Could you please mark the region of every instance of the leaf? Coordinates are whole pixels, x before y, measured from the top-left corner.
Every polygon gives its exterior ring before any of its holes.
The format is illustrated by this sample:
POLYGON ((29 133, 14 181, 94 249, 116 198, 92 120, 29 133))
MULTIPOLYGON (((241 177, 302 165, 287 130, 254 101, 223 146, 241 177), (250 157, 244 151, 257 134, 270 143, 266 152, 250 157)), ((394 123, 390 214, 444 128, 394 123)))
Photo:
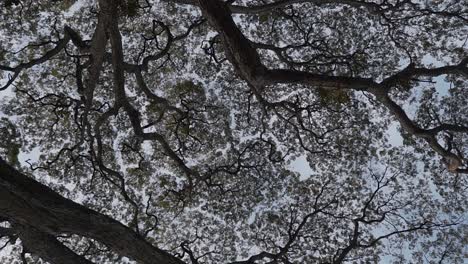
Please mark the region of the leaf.
POLYGON ((51 72, 51 75, 57 78, 58 78, 60 74, 59 73, 57 69, 53 69, 51 72))
POLYGON ((319 97, 322 102, 322 103, 327 104, 331 103, 334 104, 345 104, 350 102, 350 97, 347 91, 340 89, 331 89, 317 88, 319 97))

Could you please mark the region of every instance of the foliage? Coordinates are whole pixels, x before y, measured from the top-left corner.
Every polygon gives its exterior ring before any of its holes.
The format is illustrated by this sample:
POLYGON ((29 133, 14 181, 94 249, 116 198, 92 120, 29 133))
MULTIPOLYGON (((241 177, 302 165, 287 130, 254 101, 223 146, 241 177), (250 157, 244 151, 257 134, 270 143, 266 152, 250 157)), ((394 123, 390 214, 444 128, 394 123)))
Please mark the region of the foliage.
MULTIPOLYGON (((11 96, 1 102, 0 155, 12 165, 64 196, 121 222, 151 244, 189 264, 220 263, 245 264, 278 263, 460 263, 466 262, 468 142, 468 7, 464 1, 453 0, 323 1, 227 1, 228 7, 218 0, 122 0, 76 1, 5 1, 0 11, 0 93, 11 96), (21 157, 28 154, 33 157, 26 162, 21 157)), ((61 243, 92 263, 131 263, 131 257, 111 249, 110 243, 71 233, 64 234, 52 233, 61 243)), ((0 211, 0 223, 15 231, 13 235, 0 228, 0 246, 6 242, 0 262, 7 263, 24 260, 45 263, 46 257, 23 245, 24 234, 15 229, 21 221, 6 218, 0 211)))

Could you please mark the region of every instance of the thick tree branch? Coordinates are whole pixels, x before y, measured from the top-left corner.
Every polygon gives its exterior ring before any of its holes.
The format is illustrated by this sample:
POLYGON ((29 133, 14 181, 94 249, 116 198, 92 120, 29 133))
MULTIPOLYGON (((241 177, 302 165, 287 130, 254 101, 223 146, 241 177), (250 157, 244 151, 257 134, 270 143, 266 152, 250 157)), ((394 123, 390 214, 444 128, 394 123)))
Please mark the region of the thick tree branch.
POLYGON ((13 67, 4 65, 0 65, 0 70, 5 71, 11 72, 13 73, 7 82, 4 86, 0 87, 0 91, 7 89, 16 79, 18 77, 22 70, 27 69, 45 62, 49 60, 63 50, 66 46, 70 40, 70 34, 68 34, 68 31, 65 31, 65 35, 63 39, 59 40, 54 48, 48 51, 42 56, 36 59, 27 62, 21 63, 18 65, 13 67))
MULTIPOLYGON (((136 135, 144 140, 154 140, 159 142, 168 156, 182 169, 187 176, 191 186, 193 186, 192 176, 199 177, 197 173, 188 167, 184 162, 171 148, 163 136, 157 133, 145 133, 141 125, 140 116, 139 111, 134 108, 129 101, 125 93, 125 78, 123 54, 122 41, 117 21, 117 10, 113 10, 113 19, 108 27, 112 49, 112 58, 113 76, 115 99, 115 107, 119 108, 122 107, 128 116, 136 135)), ((140 79, 140 85, 145 83, 141 83, 142 79, 140 79)), ((107 8, 113 8, 112 5, 107 8)))
POLYGON ((91 64, 88 70, 88 78, 85 89, 84 93, 86 100, 85 105, 88 112, 91 108, 93 99, 94 91, 97 85, 99 77, 101 73, 102 67, 105 59, 106 53, 107 38, 106 29, 109 25, 112 14, 105 9, 101 9, 98 18, 98 22, 91 41, 90 51, 91 57, 91 64))
POLYGON ((133 231, 116 220, 85 207, 61 196, 49 188, 17 171, 0 158, 0 216, 4 217, 15 223, 33 227, 42 232, 50 235, 65 234, 74 234, 95 239, 101 242, 120 255, 127 256, 145 264, 159 263, 164 264, 182 264, 183 262, 166 252, 153 246, 133 231))
POLYGON ((462 164, 461 158, 441 146, 433 133, 443 128, 441 127, 434 130, 423 130, 416 125, 397 104, 392 101, 388 94, 392 87, 401 83, 408 83, 413 79, 419 77, 434 77, 446 74, 459 74, 468 75, 468 58, 463 59, 459 64, 430 69, 426 68, 417 68, 411 64, 401 71, 396 73, 379 83, 370 79, 357 77, 333 76, 293 70, 281 69, 269 69, 264 66, 256 49, 252 44, 243 34, 233 21, 229 7, 224 2, 217 0, 199 0, 198 4, 210 24, 217 30, 221 37, 227 57, 241 77, 247 81, 260 101, 264 100, 261 94, 264 86, 280 83, 298 83, 307 85, 313 89, 317 88, 334 90, 339 89, 347 89, 367 91, 375 95, 382 104, 387 107, 405 129, 414 136, 423 138, 429 143, 430 147, 445 158, 450 171, 456 171, 462 164))
POLYGON ((41 257, 42 259, 55 264, 94 264, 92 262, 74 252, 64 245, 53 236, 49 234, 43 232, 33 227, 22 225, 17 224, 13 227, 17 231, 22 243, 24 250, 25 251, 30 253, 41 257))
MULTIPOLYGON (((230 5, 229 8, 232 13, 251 14, 257 14, 274 11, 274 10, 296 4, 307 3, 318 5, 327 4, 339 4, 346 5, 354 7, 363 7, 368 9, 371 13, 375 13, 382 12, 380 5, 375 3, 362 1, 346 0, 280 0, 271 3, 260 5, 247 6, 235 5, 230 5)), ((178 4, 193 5, 198 5, 197 0, 163 0, 169 2, 173 2, 178 4)))
POLYGON ((447 165, 448 171, 455 172, 463 163, 462 159, 455 154, 441 146, 436 137, 439 132, 446 130, 461 132, 467 131, 467 127, 452 125, 441 125, 435 128, 426 130, 419 127, 410 119, 402 108, 391 99, 388 93, 373 89, 372 93, 380 103, 382 103, 398 121, 404 130, 414 136, 424 139, 432 149, 444 158, 447 165))

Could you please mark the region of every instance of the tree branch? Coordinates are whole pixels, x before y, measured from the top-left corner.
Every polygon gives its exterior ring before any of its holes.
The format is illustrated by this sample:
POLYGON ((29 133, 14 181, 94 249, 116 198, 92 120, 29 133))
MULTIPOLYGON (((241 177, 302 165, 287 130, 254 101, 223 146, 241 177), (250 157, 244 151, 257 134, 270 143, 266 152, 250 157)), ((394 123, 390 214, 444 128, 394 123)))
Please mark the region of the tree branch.
POLYGON ((184 264, 181 260, 160 249, 153 246, 129 228, 109 217, 87 208, 61 196, 46 186, 26 176, 10 166, 0 158, 0 216, 5 217, 18 224, 29 226, 49 235, 66 234, 74 234, 95 239, 101 242, 120 255, 127 256, 145 264, 161 263, 166 264, 184 264))
POLYGON ((27 250, 24 251, 34 254, 51 263, 58 264, 94 264, 92 262, 74 252, 64 245, 53 236, 43 232, 33 227, 24 225, 17 224, 13 226, 17 232, 22 242, 23 248, 27 250))

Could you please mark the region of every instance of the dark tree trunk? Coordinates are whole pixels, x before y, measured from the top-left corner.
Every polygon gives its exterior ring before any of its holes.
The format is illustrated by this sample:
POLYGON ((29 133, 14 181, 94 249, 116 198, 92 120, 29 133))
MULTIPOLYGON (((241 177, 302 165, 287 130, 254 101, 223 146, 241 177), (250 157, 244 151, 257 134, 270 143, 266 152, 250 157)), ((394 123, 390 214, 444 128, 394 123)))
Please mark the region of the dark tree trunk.
MULTIPOLYGON (((127 256, 141 263, 154 264, 180 264, 184 263, 179 259, 160 249, 153 246, 132 230, 114 219, 85 207, 61 196, 46 186, 26 176, 7 164, 4 160, 0 159, 0 218, 5 218, 12 223, 18 235, 26 246, 29 245, 31 253, 48 254, 52 252, 56 255, 61 254, 69 259, 69 263, 90 263, 83 259, 82 262, 72 261, 77 255, 56 243, 61 243, 53 237, 60 234, 74 234, 95 239, 109 247, 113 251, 123 256, 127 256), (38 240, 43 240, 43 244, 34 246, 38 240)), ((59 261, 60 256, 46 255, 40 255, 53 263, 66 263, 59 261)))

